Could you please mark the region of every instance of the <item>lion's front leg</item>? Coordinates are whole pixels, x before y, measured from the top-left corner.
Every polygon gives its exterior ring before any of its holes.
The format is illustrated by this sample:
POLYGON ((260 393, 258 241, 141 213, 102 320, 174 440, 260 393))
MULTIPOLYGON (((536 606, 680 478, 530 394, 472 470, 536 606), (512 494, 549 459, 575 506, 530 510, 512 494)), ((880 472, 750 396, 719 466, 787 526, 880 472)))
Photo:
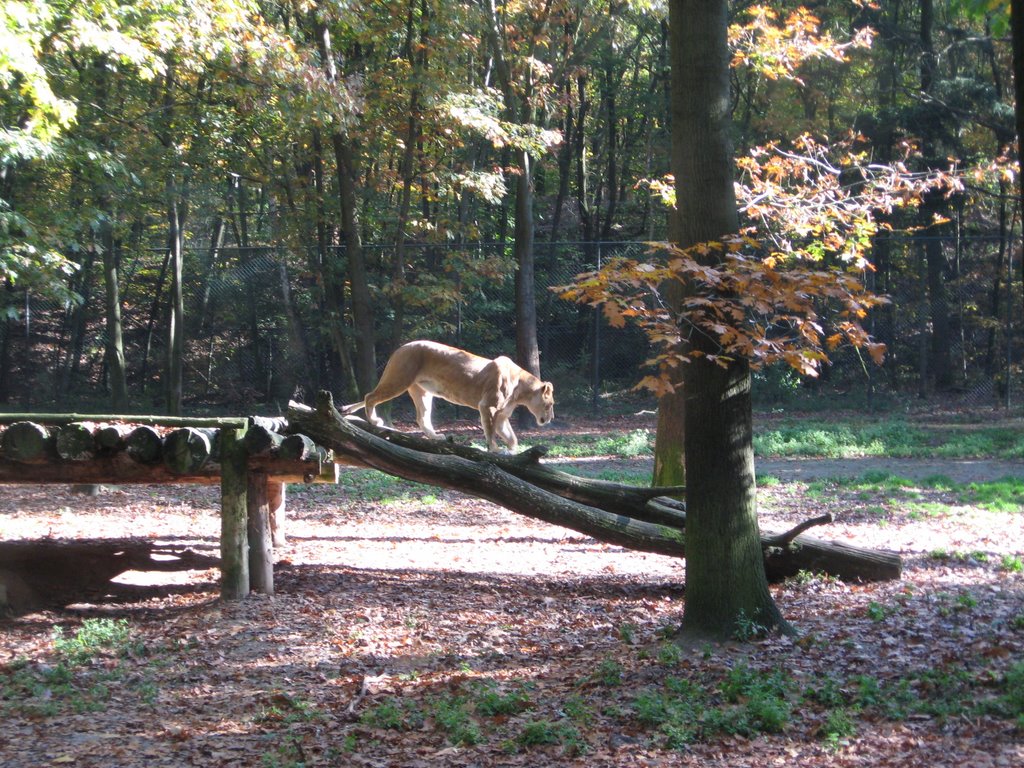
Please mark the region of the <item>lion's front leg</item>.
POLYGON ((489 449, 493 451, 498 450, 497 443, 499 437, 508 447, 508 451, 514 453, 518 447, 518 440, 511 426, 510 421, 511 410, 507 412, 503 410, 494 414, 492 430, 492 437, 489 443, 489 449))

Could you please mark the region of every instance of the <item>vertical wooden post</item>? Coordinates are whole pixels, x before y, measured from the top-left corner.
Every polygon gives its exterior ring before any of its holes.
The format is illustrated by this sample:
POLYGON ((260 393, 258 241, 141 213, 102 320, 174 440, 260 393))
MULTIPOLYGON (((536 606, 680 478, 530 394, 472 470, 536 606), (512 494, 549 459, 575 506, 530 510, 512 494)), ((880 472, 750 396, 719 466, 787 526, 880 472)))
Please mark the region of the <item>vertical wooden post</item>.
POLYGON ((222 520, 221 533, 221 597, 226 600, 241 599, 249 593, 247 518, 247 454, 243 442, 245 429, 221 429, 221 516, 222 520))
POLYGON ((249 585, 253 591, 269 595, 274 595, 273 566, 273 547, 270 524, 272 509, 269 502, 272 486, 281 484, 268 482, 268 475, 264 472, 250 472, 248 476, 248 491, 247 495, 248 523, 247 527, 249 546, 248 562, 249 568, 249 585))
POLYGON ((267 489, 270 525, 272 536, 273 547, 283 547, 286 542, 285 526, 286 520, 286 483, 270 480, 267 489))

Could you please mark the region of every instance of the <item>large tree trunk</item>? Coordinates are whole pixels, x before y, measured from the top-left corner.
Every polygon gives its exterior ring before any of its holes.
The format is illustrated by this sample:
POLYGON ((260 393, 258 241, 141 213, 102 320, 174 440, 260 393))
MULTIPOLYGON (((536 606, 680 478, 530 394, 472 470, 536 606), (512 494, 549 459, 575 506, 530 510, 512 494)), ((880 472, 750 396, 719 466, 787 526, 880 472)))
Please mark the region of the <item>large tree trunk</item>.
MULTIPOLYGON (((517 179, 514 224, 514 247, 517 269, 515 278, 516 312, 516 353, 517 363, 535 375, 540 376, 539 346, 537 336, 536 299, 534 255, 534 197, 532 157, 526 147, 515 150, 519 174, 517 179)), ((488 13, 487 36, 498 82, 502 90, 505 110, 510 122, 530 121, 533 111, 531 101, 533 90, 532 75, 528 75, 524 83, 513 83, 513 75, 506 53, 506 42, 502 23, 495 0, 488 0, 488 13)), ((535 40, 547 19, 542 15, 535 20, 535 40)))
POLYGON ((351 292, 356 354, 355 361, 355 374, 361 395, 370 391, 376 383, 375 329, 368 273, 359 228, 357 182, 358 172, 354 153, 346 137, 336 132, 332 137, 336 158, 342 219, 351 292))
POLYGON ((321 276, 318 284, 325 313, 323 320, 327 327, 327 333, 336 354, 342 380, 341 390, 354 400, 359 394, 353 364, 344 332, 346 312, 342 273, 337 264, 337 255, 333 253, 328 240, 325 181, 322 140, 319 128, 313 127, 312 133, 317 219, 317 248, 315 258, 311 257, 312 272, 321 276))
MULTIPOLYGON (((733 360, 721 366, 696 356, 684 369, 685 405, 685 452, 687 487, 687 590, 681 638, 725 638, 734 634, 740 622, 754 622, 765 629, 788 628, 768 590, 759 539, 753 455, 749 365, 745 360, 733 360)), ((672 76, 672 169, 675 175, 681 247, 721 238, 738 230, 738 217, 733 186, 733 159, 730 138, 729 53, 726 39, 728 8, 726 0, 670 0, 672 76)), ((694 352, 718 352, 715 343, 702 334, 695 334, 694 352)), ((714 262, 721 257, 713 253, 707 259, 714 262)))

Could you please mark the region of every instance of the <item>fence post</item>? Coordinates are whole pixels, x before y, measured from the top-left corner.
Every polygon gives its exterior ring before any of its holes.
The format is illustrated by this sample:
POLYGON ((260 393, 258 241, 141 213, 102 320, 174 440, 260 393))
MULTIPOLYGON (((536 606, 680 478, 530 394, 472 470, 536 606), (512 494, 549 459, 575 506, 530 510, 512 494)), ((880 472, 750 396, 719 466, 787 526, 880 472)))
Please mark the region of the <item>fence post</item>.
POLYGON ((1004 408, 1009 409, 1011 405, 1012 367, 1012 340, 1013 290, 1013 258, 1014 250, 1011 246, 1007 252, 1007 284, 1005 345, 1006 349, 1006 368, 1005 397, 1004 408))
POLYGON ((247 520, 248 516, 247 495, 248 477, 247 454, 243 441, 245 429, 222 428, 220 432, 221 498, 221 598, 228 600, 241 599, 249 594, 249 572, 247 520))
POLYGON ((274 594, 272 530, 270 519, 271 512, 270 491, 270 482, 266 472, 253 471, 248 473, 247 490, 247 523, 249 586, 252 591, 270 595, 274 594))

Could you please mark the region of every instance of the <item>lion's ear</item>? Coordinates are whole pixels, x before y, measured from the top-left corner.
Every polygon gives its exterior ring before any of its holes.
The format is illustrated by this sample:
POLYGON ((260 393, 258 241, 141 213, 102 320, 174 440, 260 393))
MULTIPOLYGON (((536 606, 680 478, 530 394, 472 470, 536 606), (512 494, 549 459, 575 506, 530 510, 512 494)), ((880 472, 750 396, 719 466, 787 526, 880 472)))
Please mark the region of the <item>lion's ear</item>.
POLYGON ((553 384, 550 382, 542 382, 542 392, 543 396, 549 397, 553 397, 553 384))

